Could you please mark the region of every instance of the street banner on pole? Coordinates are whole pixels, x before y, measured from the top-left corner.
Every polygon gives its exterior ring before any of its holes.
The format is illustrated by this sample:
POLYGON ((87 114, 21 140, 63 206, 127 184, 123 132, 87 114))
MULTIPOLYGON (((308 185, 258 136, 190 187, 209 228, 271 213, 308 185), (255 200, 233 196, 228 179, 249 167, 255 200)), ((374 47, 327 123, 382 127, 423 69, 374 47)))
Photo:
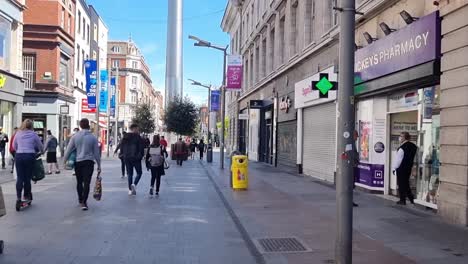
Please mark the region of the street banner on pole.
POLYGON ((89 108, 88 99, 84 98, 82 100, 82 109, 81 107, 82 111, 80 112, 85 113, 94 113, 96 112, 96 108, 92 109, 89 108))
POLYGON ((98 77, 97 68, 97 61, 95 60, 86 60, 84 66, 85 66, 86 80, 86 86, 87 100, 88 108, 91 109, 96 109, 96 103, 97 81, 97 75, 98 77))
POLYGON ((110 104, 110 116, 115 117, 116 100, 115 95, 116 97, 116 77, 114 76, 112 77, 111 78, 111 84, 110 91, 111 95, 110 104))
POLYGON ((240 55, 228 55, 227 62, 227 82, 226 89, 230 91, 241 91, 242 85, 243 71, 242 56, 240 55))
POLYGON ((100 80, 101 80, 100 84, 101 88, 100 87, 100 92, 99 97, 100 95, 99 102, 99 112, 102 112, 107 113, 108 90, 108 71, 106 70, 100 70, 100 80))
POLYGON ((211 97, 210 99, 211 107, 210 111, 212 112, 216 112, 220 110, 220 91, 218 90, 213 90, 215 91, 211 91, 211 97))

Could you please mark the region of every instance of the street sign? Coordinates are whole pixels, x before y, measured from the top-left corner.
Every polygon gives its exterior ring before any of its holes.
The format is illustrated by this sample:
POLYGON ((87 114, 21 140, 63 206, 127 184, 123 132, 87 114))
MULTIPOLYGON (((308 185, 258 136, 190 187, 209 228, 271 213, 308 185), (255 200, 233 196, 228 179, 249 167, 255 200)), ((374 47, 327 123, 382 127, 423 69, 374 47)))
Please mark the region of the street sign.
POLYGON ((249 118, 249 114, 247 113, 240 113, 238 117, 239 120, 248 120, 249 118))
POLYGON ((250 103, 250 109, 259 109, 263 108, 264 104, 263 106, 263 100, 250 100, 249 105, 250 103))
POLYGON ((281 98, 281 102, 279 104, 279 109, 285 112, 285 113, 289 113, 288 112, 291 107, 292 103, 291 102, 291 98, 290 100, 289 96, 286 96, 281 98))
POLYGON ((69 106, 67 105, 60 105, 60 114, 63 115, 69 115, 69 106))

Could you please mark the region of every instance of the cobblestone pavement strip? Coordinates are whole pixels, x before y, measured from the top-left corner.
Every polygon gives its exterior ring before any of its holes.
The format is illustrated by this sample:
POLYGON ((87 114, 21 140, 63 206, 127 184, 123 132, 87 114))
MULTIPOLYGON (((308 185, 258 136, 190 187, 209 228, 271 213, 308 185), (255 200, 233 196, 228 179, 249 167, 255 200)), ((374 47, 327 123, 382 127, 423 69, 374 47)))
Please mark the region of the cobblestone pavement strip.
POLYGON ((7 215, 0 219, 0 239, 5 240, 5 254, 0 256, 0 264, 37 264, 126 263, 138 264, 153 263, 175 264, 212 263, 256 263, 247 246, 203 168, 198 161, 187 161, 182 168, 173 164, 163 179, 159 198, 150 198, 148 193, 150 176, 146 169, 137 190, 137 196, 127 196, 127 179, 120 179, 120 161, 114 159, 103 161, 103 198, 99 203, 91 197, 89 201, 90 211, 82 212, 78 206, 75 190, 75 180, 70 171, 57 175, 52 175, 33 186, 34 199, 33 206, 19 213, 14 211, 15 189, 13 181, 2 185, 6 199, 7 215))

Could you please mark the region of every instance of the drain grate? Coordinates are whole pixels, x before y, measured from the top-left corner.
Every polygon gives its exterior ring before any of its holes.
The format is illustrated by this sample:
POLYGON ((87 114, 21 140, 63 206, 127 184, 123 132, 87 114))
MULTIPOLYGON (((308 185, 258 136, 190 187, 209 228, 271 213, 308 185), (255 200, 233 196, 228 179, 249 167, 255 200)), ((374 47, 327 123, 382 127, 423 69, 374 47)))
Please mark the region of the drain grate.
POLYGON ((287 238, 265 238, 257 239, 256 242, 257 246, 262 253, 297 253, 310 252, 311 250, 305 246, 305 244, 298 239, 294 237, 289 237, 287 238))

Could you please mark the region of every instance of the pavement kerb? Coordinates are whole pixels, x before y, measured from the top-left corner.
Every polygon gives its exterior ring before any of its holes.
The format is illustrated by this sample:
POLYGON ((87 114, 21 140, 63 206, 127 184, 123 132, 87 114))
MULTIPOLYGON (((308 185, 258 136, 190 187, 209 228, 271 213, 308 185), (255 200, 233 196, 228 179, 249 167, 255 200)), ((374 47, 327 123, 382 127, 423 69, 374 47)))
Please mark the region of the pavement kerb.
POLYGON ((207 175, 214 187, 217 193, 222 201, 225 208, 229 214, 231 218, 246 244, 249 251, 254 258, 257 264, 266 264, 266 260, 257 248, 251 237, 246 229, 243 225, 240 219, 228 201, 226 197, 218 184, 214 179, 213 176, 216 176, 213 168, 209 166, 204 162, 200 160, 199 162, 207 173, 207 175))

